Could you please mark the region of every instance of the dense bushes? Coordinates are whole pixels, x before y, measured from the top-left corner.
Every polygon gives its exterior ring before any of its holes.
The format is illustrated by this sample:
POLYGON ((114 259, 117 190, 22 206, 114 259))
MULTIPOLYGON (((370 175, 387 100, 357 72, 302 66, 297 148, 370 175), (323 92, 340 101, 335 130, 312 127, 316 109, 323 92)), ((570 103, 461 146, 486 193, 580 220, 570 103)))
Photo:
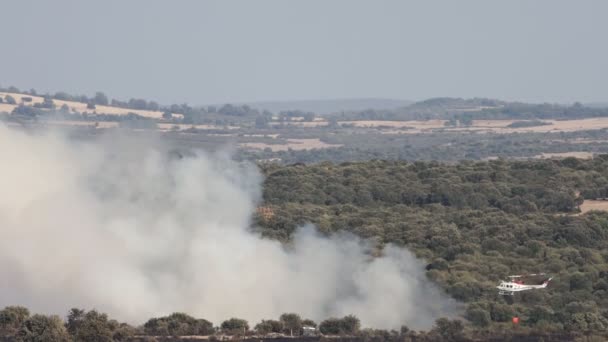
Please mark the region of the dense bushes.
POLYGON ((585 195, 592 198, 594 188, 605 189, 608 184, 608 162, 602 157, 590 161, 573 160, 463 162, 451 165, 432 162, 401 162, 375 161, 355 163, 280 166, 267 163, 261 167, 265 174, 264 201, 275 212, 272 219, 257 218, 261 235, 288 241, 298 225, 312 222, 325 234, 346 230, 367 238, 373 238, 379 249, 389 243, 406 246, 418 256, 427 260, 427 275, 453 297, 467 303, 466 318, 479 329, 498 329, 515 315, 521 318, 521 325, 544 331, 577 330, 601 331, 608 328, 605 321, 608 317, 608 213, 596 212, 574 217, 585 195), (500 280, 510 274, 548 272, 555 277, 547 290, 522 293, 510 298, 498 296, 495 287, 500 280), (579 310, 576 303, 585 303, 585 310, 579 310))
POLYGON ((184 313, 174 313, 169 316, 151 319, 146 322, 143 327, 145 334, 155 336, 172 336, 195 335, 212 335, 215 331, 212 323, 204 319, 196 319, 184 313))

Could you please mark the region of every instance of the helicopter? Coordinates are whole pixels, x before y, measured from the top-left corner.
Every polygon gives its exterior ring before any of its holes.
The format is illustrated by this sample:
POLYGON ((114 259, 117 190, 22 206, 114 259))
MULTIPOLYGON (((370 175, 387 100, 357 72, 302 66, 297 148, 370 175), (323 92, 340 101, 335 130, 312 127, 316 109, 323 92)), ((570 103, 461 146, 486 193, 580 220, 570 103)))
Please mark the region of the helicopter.
POLYGON ((503 281, 496 287, 499 291, 498 295, 513 295, 518 292, 529 290, 540 289, 546 288, 548 284, 554 277, 546 277, 545 273, 538 273, 540 274, 516 275, 508 276, 509 281, 503 281), (538 278, 539 276, 542 277, 541 283, 535 282, 524 281, 524 279, 534 278, 538 278))

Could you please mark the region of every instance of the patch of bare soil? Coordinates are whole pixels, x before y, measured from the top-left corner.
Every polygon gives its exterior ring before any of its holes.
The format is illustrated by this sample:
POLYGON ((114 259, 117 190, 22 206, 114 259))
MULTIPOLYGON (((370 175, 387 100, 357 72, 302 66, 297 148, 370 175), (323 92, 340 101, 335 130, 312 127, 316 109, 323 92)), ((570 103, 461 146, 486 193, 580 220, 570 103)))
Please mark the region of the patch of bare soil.
POLYGON ((585 200, 581 206, 580 205, 581 213, 582 214, 583 214, 593 210, 604 211, 608 211, 608 200, 585 200))
POLYGON ((581 151, 577 152, 572 152, 550 153, 542 153, 539 155, 535 156, 535 158, 542 159, 559 159, 571 157, 582 159, 592 159, 593 157, 593 153, 589 152, 584 152, 581 151))
POLYGON ((319 139, 288 139, 288 144, 272 144, 252 142, 245 143, 241 143, 240 146, 247 148, 256 149, 262 150, 266 148, 270 148, 273 152, 280 151, 287 151, 288 149, 297 150, 301 150, 322 149, 326 148, 339 147, 344 146, 340 144, 330 144, 323 142, 319 139))

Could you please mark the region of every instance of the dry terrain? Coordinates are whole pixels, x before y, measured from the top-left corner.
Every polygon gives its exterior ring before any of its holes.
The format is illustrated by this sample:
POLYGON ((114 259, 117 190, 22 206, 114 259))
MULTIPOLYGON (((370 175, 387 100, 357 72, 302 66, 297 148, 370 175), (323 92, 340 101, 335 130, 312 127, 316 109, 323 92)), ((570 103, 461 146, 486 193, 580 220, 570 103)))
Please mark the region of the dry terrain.
POLYGON ((207 125, 201 124, 197 125, 187 124, 160 123, 159 123, 157 125, 159 131, 177 131, 184 130, 192 128, 202 130, 217 130, 228 129, 232 130, 240 128, 236 126, 227 126, 207 125))
MULTIPOLYGON (((145 117, 161 119, 163 112, 159 111, 141 110, 115 107, 111 106, 96 105, 95 110, 87 109, 87 104, 79 102, 58 100, 52 99, 57 108, 67 105, 71 112, 75 112, 93 114, 91 113, 120 115, 126 115, 129 113, 134 113, 145 117)), ((8 95, 12 96, 18 104, 24 103, 26 105, 32 105, 36 103, 42 103, 44 99, 42 96, 35 96, 24 94, 0 92, 0 97, 4 97, 8 95), (31 102, 23 102, 23 97, 32 99, 31 102)), ((0 105, 0 112, 10 112, 17 106, 4 103, 0 105)), ((176 115, 181 116, 181 114, 173 114, 176 115)))
MULTIPOLYGON (((501 134, 533 132, 537 133, 556 132, 571 132, 585 130, 591 130, 608 128, 608 118, 588 118, 586 119, 564 120, 542 120, 550 124, 541 126, 512 128, 508 126, 517 121, 526 121, 524 120, 474 120, 471 126, 445 126, 447 120, 427 120, 397 121, 369 120, 345 121, 339 121, 338 125, 348 125, 359 128, 377 129, 380 133, 389 134, 403 134, 426 133, 438 131, 492 133, 497 133, 501 134)), ((320 119, 311 122, 297 121, 284 122, 284 124, 289 126, 304 127, 314 127, 327 126, 329 122, 320 119)), ((271 125, 276 126, 282 124, 277 121, 273 121, 271 125)))
POLYGON ((593 210, 604 211, 608 211, 608 200, 585 200, 581 206, 580 205, 581 213, 582 214, 583 214, 593 210))
POLYGON ((543 159, 559 159, 563 158, 572 157, 580 159, 592 159, 593 157, 593 153, 589 152, 564 152, 560 153, 541 153, 541 154, 534 157, 534 158, 543 159))
POLYGON ((256 143, 242 143, 239 145, 246 148, 257 149, 262 150, 266 148, 270 148, 273 152, 280 151, 287 151, 288 149, 297 150, 304 150, 319 149, 337 147, 343 146, 339 144, 328 144, 323 142, 319 139, 288 139, 288 144, 278 144, 256 143))
MULTIPOLYGON (((548 132, 570 132, 584 130, 592 130, 608 128, 608 118, 587 118, 589 119, 566 120, 542 120, 550 124, 541 126, 513 128, 507 127, 514 122, 526 120, 474 120, 471 126, 465 126, 449 127, 445 126, 447 120, 436 120, 388 121, 374 120, 340 121, 339 125, 347 125, 358 128, 374 129, 383 134, 409 134, 430 133, 439 131, 456 132, 499 133, 498 134, 533 132, 541 133, 548 132)), ((72 112, 95 114, 102 114, 125 115, 129 113, 134 113, 146 117, 160 119, 163 113, 160 111, 140 110, 98 105, 94 110, 88 109, 85 103, 71 101, 53 100, 58 109, 65 104, 72 112)), ((290 121, 280 122, 276 116, 270 125, 275 126, 283 125, 307 128, 326 126, 330 123, 326 119, 317 117, 312 121, 306 121, 301 117, 292 117, 290 121)), ((23 94, 0 92, 0 97, 11 96, 19 103, 30 105, 43 102, 43 97, 23 94), (23 98, 31 98, 30 102, 24 102, 23 98)), ((158 130, 166 131, 178 128, 182 130, 193 127, 192 125, 178 125, 161 123, 158 130)), ((0 103, 0 112, 10 112, 17 106, 4 103, 0 103)), ((226 127, 220 127, 212 125, 195 125, 196 129, 225 129, 226 127)), ((227 127, 231 130, 239 127, 227 127)), ((182 114, 173 114, 179 117, 182 114)))

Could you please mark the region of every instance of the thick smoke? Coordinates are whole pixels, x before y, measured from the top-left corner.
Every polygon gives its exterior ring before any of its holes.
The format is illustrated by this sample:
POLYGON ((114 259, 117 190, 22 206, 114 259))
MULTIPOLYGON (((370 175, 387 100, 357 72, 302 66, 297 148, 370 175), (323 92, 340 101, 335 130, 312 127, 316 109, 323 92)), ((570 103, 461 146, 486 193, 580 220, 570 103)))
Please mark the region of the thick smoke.
POLYGON ((324 239, 311 227, 300 228, 289 246, 259 237, 248 230, 252 213, 260 194, 262 180, 254 165, 236 163, 225 155, 200 153, 193 157, 173 158, 161 148, 150 148, 155 143, 109 135, 94 142, 70 141, 58 133, 30 134, 0 126, 0 305, 24 305, 37 312, 62 313, 72 307, 95 308, 120 319, 139 324, 148 318, 179 311, 212 320, 216 324, 229 317, 243 317, 254 323, 289 311, 317 320, 349 314, 356 314, 365 326, 395 328, 403 324, 417 328, 426 328, 437 318, 452 313, 455 306, 426 280, 422 266, 407 250, 388 246, 382 258, 370 259, 364 242, 346 234, 324 239))

